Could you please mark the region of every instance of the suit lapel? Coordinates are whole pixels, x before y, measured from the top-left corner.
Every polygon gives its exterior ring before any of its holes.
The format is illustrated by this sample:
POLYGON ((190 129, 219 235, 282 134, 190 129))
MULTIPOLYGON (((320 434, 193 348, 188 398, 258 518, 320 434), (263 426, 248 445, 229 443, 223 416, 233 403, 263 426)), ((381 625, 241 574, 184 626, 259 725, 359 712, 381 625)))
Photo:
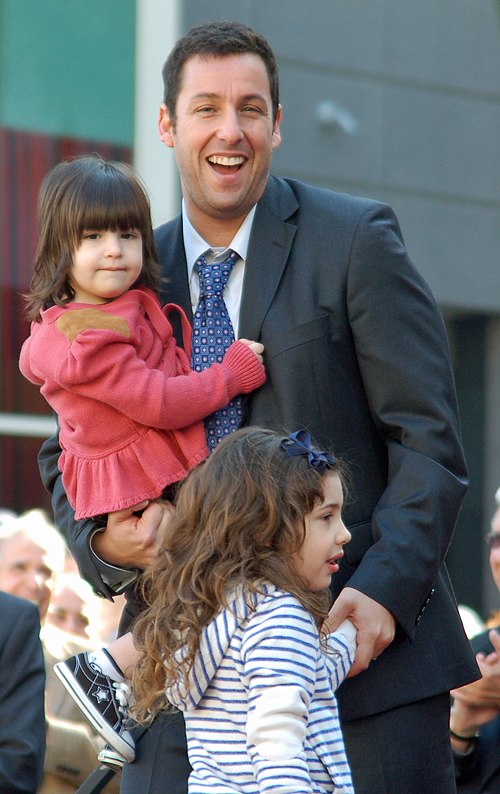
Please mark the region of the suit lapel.
POLYGON ((277 289, 290 252, 291 247, 296 231, 296 224, 287 221, 298 208, 297 200, 290 187, 284 181, 271 176, 261 199, 258 203, 251 233, 245 269, 238 336, 258 340, 263 322, 277 289))
MULTIPOLYGON (((182 230, 181 215, 173 220, 155 229, 155 239, 162 276, 166 281, 163 286, 161 298, 162 303, 173 303, 183 308, 191 324, 192 320, 192 311, 182 230)), ((182 325, 180 316, 177 312, 169 314, 169 321, 171 322, 178 345, 185 347, 182 333, 182 325)))
POLYGON ((181 217, 180 215, 173 220, 155 229, 155 240, 161 267, 162 277, 166 279, 162 292, 162 303, 175 303, 184 309, 189 320, 192 321, 192 311, 183 238, 181 217))
MULTIPOLYGON (((249 243, 243 287, 238 336, 258 340, 264 319, 273 299, 289 256, 291 247, 296 231, 296 225, 290 218, 298 210, 298 202, 291 188, 284 180, 271 176, 257 207, 249 243)), ((163 291, 163 302, 175 303, 183 307, 192 323, 192 311, 184 247, 181 216, 155 229, 155 238, 163 276, 168 279, 163 291)), ((179 331, 172 317, 176 338, 180 340, 179 331)))

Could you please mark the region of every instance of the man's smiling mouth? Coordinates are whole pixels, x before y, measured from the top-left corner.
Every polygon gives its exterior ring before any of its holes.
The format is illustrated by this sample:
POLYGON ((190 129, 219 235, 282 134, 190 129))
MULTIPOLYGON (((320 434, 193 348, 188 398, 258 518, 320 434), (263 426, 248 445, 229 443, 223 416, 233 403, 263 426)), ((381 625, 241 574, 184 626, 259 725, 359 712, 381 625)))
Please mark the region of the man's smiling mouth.
POLYGON ((229 167, 240 167, 245 162, 245 158, 242 156, 228 156, 212 155, 207 158, 209 163, 220 166, 229 167))

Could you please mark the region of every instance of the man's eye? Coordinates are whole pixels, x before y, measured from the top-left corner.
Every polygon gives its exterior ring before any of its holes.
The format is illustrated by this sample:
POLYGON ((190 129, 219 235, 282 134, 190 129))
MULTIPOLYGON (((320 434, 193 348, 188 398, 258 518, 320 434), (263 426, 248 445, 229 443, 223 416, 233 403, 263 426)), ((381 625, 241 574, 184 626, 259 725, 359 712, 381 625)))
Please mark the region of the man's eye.
POLYGON ((50 568, 43 567, 38 570, 39 577, 40 576, 43 580, 44 581, 49 581, 53 576, 53 572, 50 568))

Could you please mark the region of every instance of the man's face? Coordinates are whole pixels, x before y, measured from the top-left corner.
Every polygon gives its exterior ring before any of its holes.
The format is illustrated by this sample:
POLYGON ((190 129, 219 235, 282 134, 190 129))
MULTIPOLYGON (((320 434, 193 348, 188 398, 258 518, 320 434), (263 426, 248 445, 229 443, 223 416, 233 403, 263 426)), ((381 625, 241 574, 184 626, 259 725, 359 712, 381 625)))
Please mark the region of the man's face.
POLYGON ((177 101, 175 122, 171 119, 165 106, 161 106, 159 122, 160 137, 167 146, 174 148, 187 209, 190 220, 200 234, 213 244, 224 244, 219 240, 210 239, 210 232, 236 231, 246 214, 261 196, 268 178, 272 152, 280 143, 281 107, 274 123, 272 115, 272 105, 268 75, 263 60, 255 54, 239 54, 220 57, 193 57, 184 64, 181 85, 177 101))
POLYGON ((48 563, 48 552, 24 534, 20 533, 3 540, 0 557, 0 589, 11 594, 30 601, 38 607, 41 620, 45 617, 48 607, 53 585, 53 572, 48 563))
POLYGON ((46 624, 55 626, 65 632, 74 635, 89 639, 88 629, 90 621, 88 611, 88 607, 80 596, 67 585, 63 585, 56 590, 53 594, 50 602, 46 620, 46 624))
POLYGON ((496 538, 500 538, 500 508, 498 508, 491 522, 491 536, 493 536, 493 542, 490 542, 490 546, 489 561, 491 570, 496 586, 500 591, 500 544, 496 538))

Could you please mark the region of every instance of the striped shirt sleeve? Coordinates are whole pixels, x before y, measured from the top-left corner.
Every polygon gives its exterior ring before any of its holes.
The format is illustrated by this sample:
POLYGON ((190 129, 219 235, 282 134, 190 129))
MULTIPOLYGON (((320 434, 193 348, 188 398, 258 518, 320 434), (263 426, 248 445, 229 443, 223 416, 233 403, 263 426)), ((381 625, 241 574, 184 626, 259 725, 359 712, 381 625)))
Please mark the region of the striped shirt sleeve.
POLYGON ((304 746, 309 706, 315 689, 317 659, 319 651, 319 635, 311 615, 291 596, 282 594, 264 600, 249 622, 242 647, 244 677, 249 694, 249 709, 247 725, 248 752, 254 768, 254 773, 262 793, 272 790, 273 794, 310 794, 312 787, 304 746))

